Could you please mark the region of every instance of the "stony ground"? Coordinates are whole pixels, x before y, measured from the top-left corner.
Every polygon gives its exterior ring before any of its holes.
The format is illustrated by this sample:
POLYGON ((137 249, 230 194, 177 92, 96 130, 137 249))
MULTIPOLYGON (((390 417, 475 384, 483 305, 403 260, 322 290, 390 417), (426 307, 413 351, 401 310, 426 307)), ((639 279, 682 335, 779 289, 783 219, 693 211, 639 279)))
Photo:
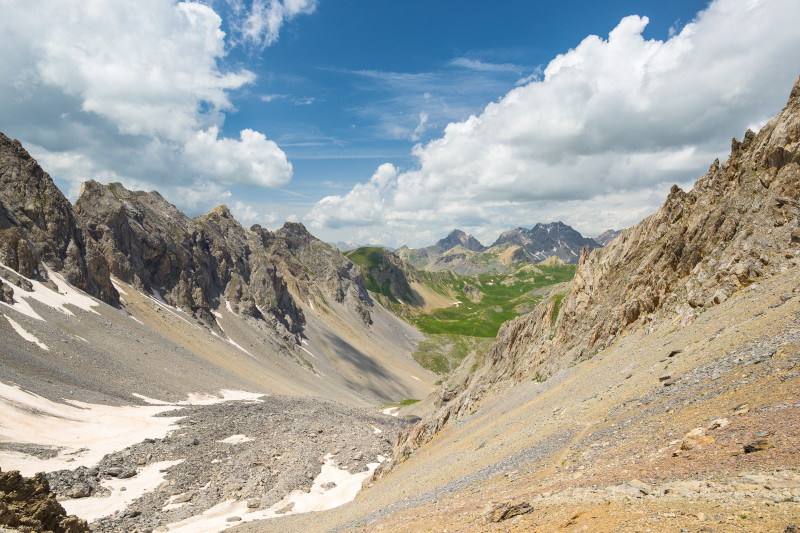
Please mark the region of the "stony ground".
POLYGON ((102 481, 113 478, 130 478, 147 466, 160 461, 183 461, 166 471, 165 481, 124 510, 91 523, 92 530, 102 532, 147 532, 201 513, 218 503, 231 499, 248 502, 248 507, 253 510, 269 508, 294 489, 309 489, 327 454, 334 454, 337 466, 353 473, 367 470, 367 463, 376 461, 378 455, 390 456, 395 436, 404 422, 372 410, 350 407, 318 399, 270 395, 257 402, 230 402, 218 405, 185 407, 164 416, 184 416, 179 428, 164 439, 150 439, 120 452, 108 455, 97 467, 58 471, 47 475, 52 488, 60 498, 102 496, 109 491, 102 486, 102 481), (235 435, 244 436, 232 442, 221 442, 235 435), (165 511, 167 501, 180 505, 165 511))
POLYGON ((790 526, 800 527, 800 273, 792 270, 735 294, 730 300, 703 313, 684 328, 677 321, 654 330, 641 328, 630 332, 608 349, 540 383, 532 380, 490 393, 477 410, 444 429, 436 438, 360 494, 355 501, 336 510, 237 526, 236 531, 709 531, 794 531, 790 526))

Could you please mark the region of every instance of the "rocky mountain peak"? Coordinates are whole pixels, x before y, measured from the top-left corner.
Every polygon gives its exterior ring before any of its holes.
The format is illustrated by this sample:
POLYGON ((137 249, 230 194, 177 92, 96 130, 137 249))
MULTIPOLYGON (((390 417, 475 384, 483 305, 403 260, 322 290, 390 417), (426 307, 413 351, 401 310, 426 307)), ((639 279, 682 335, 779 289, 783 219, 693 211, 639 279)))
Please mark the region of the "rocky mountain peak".
POLYGON ((620 234, 623 231, 621 230, 608 229, 593 239, 596 242, 602 246, 605 246, 620 234))
POLYGON ((108 266, 101 255, 96 253, 79 222, 74 215, 72 207, 50 177, 27 152, 18 140, 11 140, 0 132, 0 262, 28 278, 47 279, 47 272, 40 267, 41 263, 62 274, 69 283, 113 305, 119 305, 119 296, 110 281, 108 266))
POLYGON ((213 216, 233 220, 234 218, 230 210, 226 205, 223 204, 216 207, 210 211, 205 215, 206 217, 213 216))
POLYGON ((492 246, 496 246, 507 243, 521 247, 537 261, 541 261, 553 256, 557 256, 566 263, 577 263, 582 248, 587 246, 591 249, 598 247, 597 243, 591 239, 585 238, 577 231, 562 222, 558 221, 546 224, 538 223, 530 229, 519 227, 502 233, 492 246))
POLYGON ((471 235, 466 233, 459 229, 454 229, 444 238, 438 241, 435 246, 438 246, 442 252, 449 250, 455 246, 460 245, 469 250, 480 252, 484 250, 485 248, 478 240, 471 235))

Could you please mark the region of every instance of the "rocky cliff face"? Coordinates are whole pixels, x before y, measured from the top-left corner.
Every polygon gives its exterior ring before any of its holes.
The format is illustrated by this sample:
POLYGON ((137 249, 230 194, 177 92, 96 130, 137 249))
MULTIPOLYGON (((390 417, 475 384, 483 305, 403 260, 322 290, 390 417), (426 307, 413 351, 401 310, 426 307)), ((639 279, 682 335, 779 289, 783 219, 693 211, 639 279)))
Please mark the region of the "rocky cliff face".
POLYGON ((47 281, 48 275, 41 263, 62 274, 69 283, 110 304, 118 306, 119 296, 110 281, 108 265, 102 255, 96 253, 94 244, 74 216, 71 205, 55 185, 50 177, 27 152, 17 140, 11 140, 0 132, 0 262, 26 277, 47 281))
POLYGON ((583 247, 588 246, 590 250, 599 247, 597 243, 591 239, 586 238, 569 226, 561 222, 555 222, 547 224, 538 223, 530 229, 520 227, 509 231, 503 232, 492 246, 497 246, 505 243, 520 246, 527 252, 533 256, 536 261, 542 261, 552 256, 556 256, 566 263, 573 264, 577 262, 583 247))
POLYGON ((156 292, 170 304, 187 310, 212 328, 217 325, 212 312, 225 299, 237 312, 255 319, 267 320, 284 338, 299 332, 304 322, 303 312, 296 301, 314 299, 312 287, 340 302, 346 302, 363 320, 368 321, 370 301, 357 268, 328 245, 311 236, 301 224, 288 224, 274 233, 257 226, 248 231, 234 219, 227 207, 222 206, 191 220, 156 192, 128 191, 119 184, 103 185, 90 180, 84 184, 74 209, 117 277, 147 292, 156 292))
POLYGON ((367 289, 387 297, 391 301, 397 301, 411 303, 413 296, 410 282, 418 280, 418 272, 389 250, 381 247, 362 247, 348 254, 349 258, 359 265, 367 282, 367 289))
POLYGON ((356 316, 365 324, 371 323, 370 309, 374 305, 366 288, 365 280, 360 268, 345 257, 334 248, 311 235, 301 223, 286 223, 283 227, 272 233, 256 225, 250 229, 259 237, 269 256, 275 263, 276 267, 282 274, 292 294, 301 299, 323 304, 327 297, 343 305, 351 313, 356 316))
POLYGON ((457 386, 457 394, 429 419, 410 428, 401 436, 395 449, 395 460, 400 460, 439 431, 450 418, 474 408, 489 387, 501 381, 514 381, 534 375, 546 376, 579 359, 591 357, 630 328, 645 327, 652 321, 677 320, 679 324, 687 324, 705 307, 717 305, 735 291, 765 276, 798 266, 800 260, 800 77, 784 110, 768 122, 757 135, 748 130, 742 143, 734 138, 730 157, 723 165, 716 160, 688 193, 674 185, 663 206, 647 219, 626 230, 606 247, 591 251, 584 247, 570 293, 562 300, 557 298, 543 302, 532 311, 503 325, 482 368, 457 386))

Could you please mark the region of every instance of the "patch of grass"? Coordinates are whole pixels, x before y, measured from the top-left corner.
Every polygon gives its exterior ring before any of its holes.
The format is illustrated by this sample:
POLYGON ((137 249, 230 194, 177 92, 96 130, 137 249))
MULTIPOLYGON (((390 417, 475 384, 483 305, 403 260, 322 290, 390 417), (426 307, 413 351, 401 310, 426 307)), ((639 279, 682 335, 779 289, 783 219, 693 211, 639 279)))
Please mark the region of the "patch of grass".
POLYGON ((344 253, 352 262, 364 268, 374 267, 380 265, 382 262, 382 248, 378 247, 361 247, 344 253))
POLYGON ((562 304, 565 294, 558 294, 553 297, 554 304, 550 319, 551 326, 555 326, 562 304))
POLYGON ((491 338, 476 337, 448 334, 439 334, 437 335, 430 335, 424 340, 420 342, 416 351, 412 354, 414 359, 423 367, 439 375, 447 375, 457 368, 463 359, 475 350, 486 351, 491 344, 491 338))
POLYGON ((550 376, 546 374, 544 375, 541 374, 537 371, 532 380, 533 381, 541 383, 546 382, 549 377, 550 376))

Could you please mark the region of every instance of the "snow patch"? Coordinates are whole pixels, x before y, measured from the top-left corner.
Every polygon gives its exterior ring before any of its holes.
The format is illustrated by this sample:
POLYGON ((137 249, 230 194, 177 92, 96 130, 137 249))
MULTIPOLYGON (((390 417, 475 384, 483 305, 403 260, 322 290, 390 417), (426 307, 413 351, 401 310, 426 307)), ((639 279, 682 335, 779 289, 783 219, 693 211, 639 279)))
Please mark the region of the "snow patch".
MULTIPOLYGON (((249 356, 254 359, 257 359, 252 354, 237 343, 231 339, 217 319, 215 319, 218 326, 225 336, 223 339, 224 340, 249 356)), ((223 316, 217 313, 214 313, 217 318, 221 318, 223 316)), ((211 331, 212 335, 219 337, 215 332, 211 331)))
POLYGON ((232 525, 227 519, 236 516, 241 518, 241 523, 274 518, 281 516, 332 509, 353 500, 359 491, 364 480, 368 478, 385 458, 378 455, 378 462, 368 464, 368 469, 363 472, 351 474, 346 470, 340 470, 335 466, 332 454, 327 454, 320 473, 307 494, 299 489, 292 492, 268 509, 250 512, 245 501, 227 500, 207 510, 201 514, 167 526, 167 530, 171 532, 194 533, 216 533, 224 530, 232 525), (276 512, 293 503, 291 510, 280 514, 276 512), (335 483, 335 487, 326 490, 321 486, 331 482, 335 483))
POLYGON ((123 282, 112 276, 110 277, 112 284, 117 291, 118 293, 126 295, 128 294, 123 285, 123 282))
POLYGON ((29 443, 60 448, 58 455, 47 460, 17 452, 0 450, 0 462, 4 470, 19 470, 24 476, 31 476, 38 472, 49 472, 62 469, 73 469, 83 466, 90 467, 97 464, 107 454, 121 450, 148 438, 164 438, 182 417, 165 417, 155 416, 173 409, 173 405, 147 406, 117 406, 94 404, 72 401, 68 403, 57 403, 14 386, 0 382, 0 428, 0 442, 29 443))
POLYGON ((218 441, 218 442, 230 444, 239 444, 255 440, 251 438, 241 434, 236 434, 238 435, 233 435, 222 440, 218 441))
POLYGON ((136 476, 126 479, 113 478, 102 482, 103 486, 109 488, 112 492, 110 496, 103 496, 65 500, 60 502, 68 514, 73 514, 90 522, 113 514, 126 509, 129 504, 151 490, 159 486, 165 479, 165 471, 170 467, 180 464, 183 460, 157 462, 145 467, 136 476))
POLYGON ((268 394, 224 389, 219 392, 219 395, 192 393, 187 396, 187 400, 175 402, 168 402, 161 400, 151 398, 137 393, 131 394, 135 397, 143 401, 152 405, 167 406, 206 405, 213 405, 231 401, 248 401, 256 403, 262 402, 262 398, 268 394))
POLYGON ((371 426, 373 430, 373 433, 377 435, 382 433, 382 431, 381 429, 374 426, 371 426))
MULTIPOLYGON (((56 286, 58 290, 54 291, 37 280, 30 279, 15 273, 32 284, 32 291, 27 291, 11 283, 9 285, 13 291, 14 304, 0 303, 32 318, 39 320, 44 320, 30 305, 27 300, 32 299, 55 309, 69 316, 74 316, 74 313, 64 306, 71 305, 99 315, 93 308, 100 305, 98 301, 69 285, 61 275, 44 266, 50 279, 56 286)), ((4 269, 15 272, 4 265, 0 265, 4 269)))
POLYGON ((399 407, 391 407, 384 409, 381 411, 383 414, 392 416, 397 417, 398 415, 399 407))
POLYGON ((307 349, 305 347, 301 346, 300 346, 302 350, 316 359, 317 357, 307 349))
POLYGON ((3 315, 8 321, 12 327, 21 337, 27 341, 34 343, 42 349, 49 352, 49 349, 44 343, 40 342, 38 338, 28 332, 19 324, 12 319, 5 315, 3 315))
POLYGON ((201 327, 185 318, 179 314, 181 310, 168 304, 157 291, 153 290, 149 298, 166 310, 181 320, 194 327, 198 329, 202 329, 201 327))

